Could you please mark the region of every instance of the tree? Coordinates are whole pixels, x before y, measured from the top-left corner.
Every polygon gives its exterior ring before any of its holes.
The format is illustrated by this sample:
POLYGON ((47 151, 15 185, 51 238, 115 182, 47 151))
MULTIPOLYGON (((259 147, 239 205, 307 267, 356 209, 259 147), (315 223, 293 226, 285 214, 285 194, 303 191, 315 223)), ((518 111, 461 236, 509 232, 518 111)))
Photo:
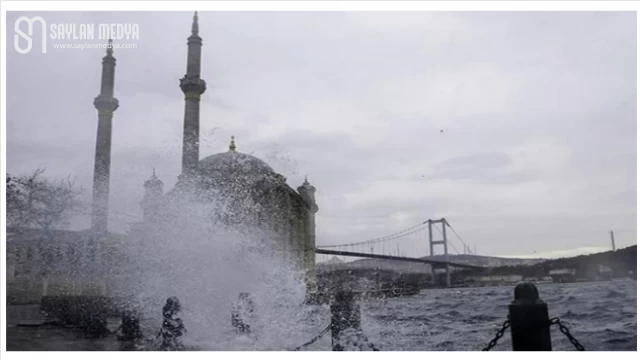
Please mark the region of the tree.
POLYGON ((68 225, 72 215, 82 209, 82 204, 79 199, 82 192, 82 188, 77 188, 70 178, 54 181, 48 179, 43 176, 45 169, 37 169, 30 175, 23 175, 16 177, 6 174, 6 187, 7 225, 15 227, 38 228, 48 232, 68 225))

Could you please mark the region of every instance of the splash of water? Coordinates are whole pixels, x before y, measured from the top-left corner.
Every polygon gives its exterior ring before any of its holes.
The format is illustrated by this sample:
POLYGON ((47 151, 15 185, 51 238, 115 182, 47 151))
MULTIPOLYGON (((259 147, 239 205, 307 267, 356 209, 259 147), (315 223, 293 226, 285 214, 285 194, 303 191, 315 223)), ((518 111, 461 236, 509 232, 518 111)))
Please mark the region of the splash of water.
POLYGON ((290 255, 275 243, 271 234, 263 228, 246 226, 233 229, 226 227, 210 215, 217 210, 215 203, 184 202, 173 206, 170 217, 161 223, 132 235, 131 242, 125 245, 127 260, 120 266, 116 277, 118 281, 113 291, 119 296, 128 300, 140 313, 141 322, 147 333, 160 327, 162 306, 168 297, 177 296, 182 304, 181 316, 188 331, 184 339, 185 345, 205 350, 284 350, 298 340, 290 334, 307 332, 309 309, 304 306, 305 288, 302 270, 295 267, 290 255), (241 292, 249 292, 254 300, 256 308, 251 337, 241 337, 234 333, 231 323, 231 311, 241 292))

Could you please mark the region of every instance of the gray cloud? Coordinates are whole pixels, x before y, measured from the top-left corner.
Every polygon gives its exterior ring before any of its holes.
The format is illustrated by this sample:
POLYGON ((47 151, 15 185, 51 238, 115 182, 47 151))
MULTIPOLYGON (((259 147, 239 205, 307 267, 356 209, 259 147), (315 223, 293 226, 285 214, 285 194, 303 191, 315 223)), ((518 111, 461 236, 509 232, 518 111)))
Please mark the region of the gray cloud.
MULTIPOLYGON (((427 218, 447 217, 462 236, 485 254, 528 254, 606 245, 608 229, 615 229, 620 247, 636 243, 636 14, 613 12, 351 13, 202 12, 200 29, 203 40, 203 77, 208 83, 201 110, 201 157, 226 150, 230 135, 236 135, 239 150, 264 158, 296 188, 307 173, 318 190, 318 242, 324 244, 363 240, 399 231, 427 218)), ((121 105, 114 116, 111 205, 112 231, 123 231, 141 215, 142 183, 155 168, 168 189, 174 185, 180 168, 183 98, 177 80, 184 75, 191 14, 187 12, 55 12, 47 13, 7 13, 7 169, 15 174, 46 166, 50 177, 74 175, 85 188, 91 188, 97 114, 91 102, 98 93, 102 50, 49 49, 48 53, 19 54, 11 47, 14 20, 22 14, 43 16, 49 23, 135 22, 141 27, 137 49, 116 49, 116 95, 121 105)), ((414 238, 402 250, 419 254, 425 251, 424 239, 414 238)))

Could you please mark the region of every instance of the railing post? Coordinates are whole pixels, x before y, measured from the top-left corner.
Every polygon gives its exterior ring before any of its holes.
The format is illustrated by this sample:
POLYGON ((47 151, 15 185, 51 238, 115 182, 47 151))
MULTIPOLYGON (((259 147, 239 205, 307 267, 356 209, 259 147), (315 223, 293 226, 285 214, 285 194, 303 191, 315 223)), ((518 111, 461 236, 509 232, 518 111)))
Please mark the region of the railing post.
POLYGON ((181 307, 179 300, 175 297, 169 297, 163 309, 163 321, 161 330, 159 335, 162 336, 161 350, 183 350, 184 346, 182 344, 181 337, 186 332, 182 320, 178 317, 181 307))
POLYGON ((107 318, 106 299, 101 297, 87 296, 89 297, 75 297, 79 304, 78 304, 80 308, 78 313, 80 326, 84 331, 86 337, 93 338, 97 338, 107 336, 109 332, 107 326, 107 318))
POLYGON ((552 351, 550 332, 550 325, 547 304, 539 298, 539 294, 535 285, 531 283, 520 283, 515 287, 514 294, 514 299, 509 308, 509 316, 513 350, 516 351, 552 351))
POLYGON ((132 311, 126 311, 122 316, 121 334, 118 337, 119 340, 124 341, 133 341, 141 339, 143 337, 138 318, 136 314, 132 311))
POLYGON ((243 293, 245 292, 239 294, 238 301, 235 308, 232 312, 231 321, 232 319, 232 325, 238 333, 251 333, 251 328, 248 322, 251 315, 254 311, 254 306, 253 302, 249 293, 243 293))
POLYGON ((137 350, 137 346, 139 341, 143 339, 143 334, 140 327, 138 316, 131 310, 126 310, 122 315, 122 323, 119 329, 117 337, 118 340, 121 341, 120 350, 125 351, 137 350))
POLYGON ((331 312, 331 323, 332 345, 332 351, 344 351, 345 349, 341 341, 343 332, 348 329, 352 329, 359 333, 361 332, 360 307, 354 302, 354 294, 349 291, 344 291, 342 290, 337 292, 334 299, 334 303, 330 306, 331 312))

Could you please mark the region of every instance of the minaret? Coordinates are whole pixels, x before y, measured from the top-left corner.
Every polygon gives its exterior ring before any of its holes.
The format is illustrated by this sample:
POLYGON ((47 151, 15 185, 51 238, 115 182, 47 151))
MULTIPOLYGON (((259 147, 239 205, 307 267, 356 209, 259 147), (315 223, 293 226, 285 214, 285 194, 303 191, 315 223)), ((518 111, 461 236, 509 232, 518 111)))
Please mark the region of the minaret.
POLYGON ((144 182, 144 186, 145 190, 143 199, 141 203, 143 211, 143 218, 145 223, 155 223, 158 219, 158 212, 162 202, 163 192, 164 186, 162 181, 157 177, 154 168, 152 176, 148 180, 144 182))
POLYGON ((315 291, 315 254, 316 240, 315 217, 319 209, 315 199, 315 187, 310 184, 306 176, 304 182, 297 190, 306 203, 308 213, 306 227, 306 242, 304 248, 304 259, 307 286, 309 291, 315 291))
POLYGON ((112 41, 110 38, 106 52, 106 56, 103 58, 102 65, 101 90, 99 95, 94 100, 94 105, 98 112, 98 124, 95 155, 92 208, 92 219, 91 228, 94 235, 103 236, 107 234, 108 226, 108 204, 111 154, 112 124, 113 112, 117 109, 119 104, 117 99, 113 97, 114 93, 114 88, 115 66, 116 60, 113 56, 112 41))
POLYGON ((231 136, 231 142, 230 140, 229 150, 230 152, 234 152, 236 151, 235 136, 231 136))
POLYGON ((206 82, 200 78, 201 64, 201 54, 202 40, 198 34, 198 16, 196 11, 193 18, 192 33, 188 40, 188 47, 187 70, 186 74, 180 81, 180 87, 185 96, 184 128, 183 137, 182 175, 188 179, 196 172, 199 159, 199 122, 200 102, 201 94, 205 92, 206 88, 206 82))

